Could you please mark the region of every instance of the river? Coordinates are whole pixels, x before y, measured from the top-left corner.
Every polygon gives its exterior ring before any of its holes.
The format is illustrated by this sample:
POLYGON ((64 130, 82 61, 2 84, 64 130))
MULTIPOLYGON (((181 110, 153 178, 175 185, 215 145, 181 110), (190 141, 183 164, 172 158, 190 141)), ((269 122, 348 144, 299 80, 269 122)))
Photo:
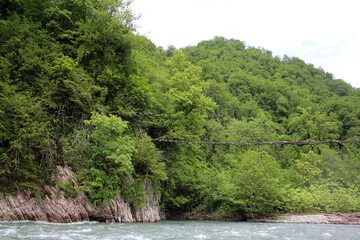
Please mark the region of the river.
POLYGON ((119 223, 107 224, 95 222, 81 222, 68 224, 23 221, 21 222, 0 222, 0 239, 60 239, 65 240, 116 239, 136 240, 155 239, 285 239, 289 240, 296 239, 333 239, 350 240, 360 239, 360 225, 311 224, 257 223, 235 222, 205 221, 163 221, 156 223, 119 223))

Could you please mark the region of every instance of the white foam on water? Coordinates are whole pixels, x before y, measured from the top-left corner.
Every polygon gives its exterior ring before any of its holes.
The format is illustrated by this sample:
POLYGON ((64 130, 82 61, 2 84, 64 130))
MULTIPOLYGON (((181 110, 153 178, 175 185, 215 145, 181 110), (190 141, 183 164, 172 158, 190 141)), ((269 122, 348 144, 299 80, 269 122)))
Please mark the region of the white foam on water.
POLYGON ((256 236, 265 237, 270 235, 267 233, 267 232, 262 231, 255 233, 256 236))
POLYGON ((74 229, 66 230, 63 232, 72 233, 76 233, 74 234, 80 233, 84 233, 93 231, 93 230, 89 228, 86 228, 82 229, 74 229))
POLYGON ((257 238, 257 237, 266 238, 273 238, 273 237, 277 238, 273 235, 272 235, 265 231, 257 231, 259 232, 255 232, 251 235, 253 236, 257 238))
POLYGON ((80 230, 77 232, 90 232, 93 230, 89 228, 87 228, 85 229, 80 230))
POLYGON ((325 237, 332 237, 333 235, 329 233, 322 233, 322 236, 325 237))
POLYGON ((7 229, 4 231, 4 235, 6 236, 11 235, 15 235, 16 234, 16 230, 14 229, 7 229))
POLYGON ((229 236, 243 236, 243 233, 237 231, 231 230, 233 231, 226 231, 225 234, 227 234, 229 236))
POLYGON ((147 239, 142 236, 136 236, 131 234, 129 235, 124 236, 124 239, 129 239, 140 240, 144 240, 147 239))
POLYGON ((100 222, 96 221, 83 221, 79 222, 67 223, 64 225, 75 225, 90 224, 100 224, 100 222))
MULTIPOLYGON (((68 223, 56 223, 41 221, 37 221, 34 223, 38 224, 53 225, 65 226, 74 225, 92 224, 99 224, 99 222, 95 221, 83 221, 68 223)), ((23 222, 25 221, 20 221, 23 222)))
POLYGON ((200 239, 205 239, 209 238, 205 235, 201 234, 197 235, 196 235, 193 237, 200 239))
POLYGON ((8 224, 11 223, 9 224, 17 223, 21 223, 32 222, 34 221, 26 220, 22 220, 20 221, 0 221, 1 224, 8 224))
POLYGON ((60 240, 73 240, 69 237, 65 236, 61 236, 60 240))
POLYGON ((274 230, 279 229, 281 228, 278 226, 272 226, 266 229, 270 230, 274 230))
POLYGON ((335 239, 339 240, 352 239, 358 239, 360 232, 358 226, 335 225, 317 225, 314 227, 311 225, 287 224, 269 225, 263 224, 234 223, 230 224, 224 221, 223 226, 219 223, 215 228, 212 222, 197 223, 181 221, 164 221, 164 222, 153 224, 107 224, 99 223, 88 225, 87 224, 95 222, 82 222, 73 224, 54 224, 43 222, 36 222, 0 223, 0 239, 42 239, 81 240, 95 240, 99 239, 106 240, 138 240, 161 239, 242 239, 282 239, 286 240, 297 239, 314 239, 314 235, 319 239, 335 239))
POLYGON ((53 237, 51 235, 47 234, 40 234, 32 237, 34 237, 34 239, 47 239, 53 237))

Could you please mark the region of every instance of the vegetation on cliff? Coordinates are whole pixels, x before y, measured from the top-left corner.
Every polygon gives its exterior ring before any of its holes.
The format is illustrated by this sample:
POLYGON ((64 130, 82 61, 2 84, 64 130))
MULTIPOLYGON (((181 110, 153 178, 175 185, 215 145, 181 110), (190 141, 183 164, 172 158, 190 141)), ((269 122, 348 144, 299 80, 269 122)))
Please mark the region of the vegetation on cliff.
POLYGON ((176 144, 151 141, 157 138, 209 142, 246 142, 346 140, 359 138, 360 112, 360 92, 331 74, 297 58, 275 57, 268 50, 250 47, 238 40, 219 37, 180 50, 170 47, 166 50, 156 46, 145 37, 137 35, 133 25, 135 18, 130 9, 130 1, 110 0, 6 0, 1 2, 0 29, 0 191, 7 193, 25 189, 41 195, 43 185, 51 183, 57 165, 69 164, 78 174, 78 183, 93 202, 106 203, 118 193, 128 199, 140 199, 144 194, 142 184, 145 179, 150 180, 162 196, 163 209, 170 214, 199 211, 218 214, 224 216, 244 215, 251 216, 274 212, 360 211, 360 144, 327 144, 308 146, 287 145, 281 146, 255 146, 249 147, 176 144))

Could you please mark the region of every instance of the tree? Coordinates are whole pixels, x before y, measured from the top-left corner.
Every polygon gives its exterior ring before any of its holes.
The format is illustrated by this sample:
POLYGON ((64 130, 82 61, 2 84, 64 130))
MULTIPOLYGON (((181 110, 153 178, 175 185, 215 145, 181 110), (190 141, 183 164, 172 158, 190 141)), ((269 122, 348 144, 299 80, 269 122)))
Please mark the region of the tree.
POLYGON ((82 189, 88 192, 91 199, 96 202, 106 202, 110 199, 114 198, 120 191, 120 187, 125 189, 131 187, 132 177, 134 170, 131 160, 135 150, 133 141, 128 135, 124 134, 127 127, 127 123, 121 120, 122 119, 111 114, 109 117, 103 114, 93 113, 91 119, 84 122, 94 127, 93 128, 90 138, 90 147, 92 151, 92 157, 87 161, 84 169, 82 169, 81 178, 81 189, 82 189))
POLYGON ((162 82, 157 82, 153 84, 154 95, 158 98, 153 102, 154 110, 157 114, 157 118, 156 125, 166 131, 170 131, 177 137, 183 138, 191 132, 201 134, 204 125, 209 112, 213 111, 215 104, 210 98, 205 96, 203 92, 207 85, 198 76, 201 69, 193 65, 188 61, 186 61, 185 56, 181 51, 176 50, 173 57, 170 58, 166 63, 169 70, 169 79, 162 82))
POLYGON ((163 160, 162 152, 151 142, 151 138, 148 136, 144 136, 140 139, 136 140, 135 145, 135 152, 132 161, 136 175, 140 175, 140 176, 145 178, 149 178, 153 184, 153 186, 159 189, 161 186, 161 181, 167 180, 168 178, 163 160))
POLYGON ((1 188, 14 188, 15 186, 29 189, 37 193, 40 191, 39 186, 44 184, 49 181, 56 157, 56 148, 53 139, 51 120, 47 114, 41 102, 38 98, 33 98, 29 93, 17 93, 14 87, 4 83, 0 83, 0 162, 1 166, 0 175, 2 177, 1 188))
POLYGON ((232 160, 228 169, 221 175, 222 182, 218 190, 223 200, 233 206, 231 210, 234 212, 246 213, 247 217, 253 217, 256 215, 275 211, 279 205, 281 181, 281 172, 280 165, 275 160, 275 159, 265 152, 257 152, 250 150, 245 152, 235 159, 232 160))
POLYGON ((294 166, 295 172, 291 172, 292 178, 296 178, 293 180, 298 187, 299 186, 304 186, 308 187, 312 184, 319 180, 322 174, 322 170, 320 169, 321 163, 321 158, 315 153, 311 151, 310 152, 305 154, 301 154, 301 158, 296 161, 294 166))

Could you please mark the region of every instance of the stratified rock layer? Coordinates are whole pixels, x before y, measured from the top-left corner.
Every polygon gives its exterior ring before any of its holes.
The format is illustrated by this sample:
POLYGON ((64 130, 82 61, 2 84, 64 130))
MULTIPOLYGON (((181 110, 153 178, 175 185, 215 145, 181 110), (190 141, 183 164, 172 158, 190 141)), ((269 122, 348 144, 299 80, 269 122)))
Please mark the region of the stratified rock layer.
MULTIPOLYGON (((39 221, 67 223, 81 221, 92 221, 92 220, 104 222, 155 222, 160 220, 160 210, 159 208, 160 196, 154 193, 150 182, 145 182, 144 186, 148 193, 147 199, 149 199, 146 206, 138 208, 133 205, 131 206, 122 199, 121 196, 116 196, 115 199, 110 200, 108 204, 102 205, 90 203, 84 192, 79 192, 76 198, 65 197, 63 192, 56 187, 44 186, 45 194, 44 198, 38 199, 29 192, 21 192, 11 195, 5 195, 0 192, 0 221, 26 220, 39 221)), ((59 174, 58 178, 63 181, 67 181, 72 179, 73 172, 67 167, 60 167, 59 165, 58 170, 59 174)))

